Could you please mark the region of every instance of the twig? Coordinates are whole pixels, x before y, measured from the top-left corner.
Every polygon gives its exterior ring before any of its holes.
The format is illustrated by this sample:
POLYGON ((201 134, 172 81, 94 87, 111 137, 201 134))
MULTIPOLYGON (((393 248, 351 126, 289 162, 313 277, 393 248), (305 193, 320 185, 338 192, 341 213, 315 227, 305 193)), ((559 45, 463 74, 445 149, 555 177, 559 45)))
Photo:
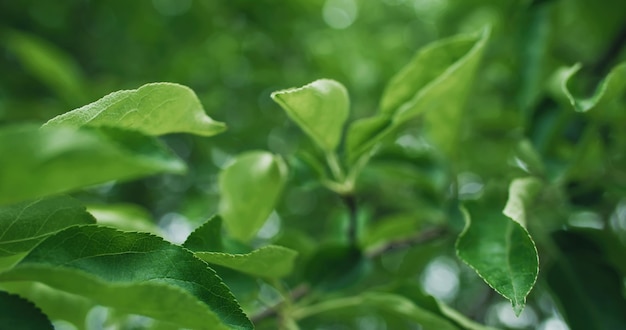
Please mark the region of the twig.
POLYGON ((349 220, 348 227, 347 231, 348 241, 351 246, 356 246, 357 242, 357 224, 358 210, 355 196, 352 194, 342 196, 342 200, 348 209, 349 215, 349 220))
POLYGON ((390 242, 377 249, 372 250, 366 253, 366 256, 371 259, 393 251, 410 248, 417 245, 422 244, 441 238, 448 234, 448 228, 443 226, 426 229, 420 232, 415 236, 405 239, 397 241, 390 242))
MULTIPOLYGON (((263 320, 268 318, 277 316, 281 308, 285 303, 284 300, 250 317, 250 319, 253 323, 257 323, 263 320)), ((309 293, 310 289, 309 284, 301 284, 289 292, 289 298, 291 302, 297 301, 309 293)))

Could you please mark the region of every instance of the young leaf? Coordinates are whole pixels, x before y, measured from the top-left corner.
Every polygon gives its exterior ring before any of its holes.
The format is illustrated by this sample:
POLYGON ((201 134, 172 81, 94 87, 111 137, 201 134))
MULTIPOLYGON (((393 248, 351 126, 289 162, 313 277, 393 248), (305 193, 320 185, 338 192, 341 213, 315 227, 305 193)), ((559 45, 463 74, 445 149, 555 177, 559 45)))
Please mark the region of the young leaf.
POLYGON ((557 78, 559 83, 560 91, 569 101, 576 111, 581 112, 586 112, 595 108, 620 96, 626 89, 626 62, 613 68, 607 76, 598 86, 593 95, 587 98, 577 97, 572 94, 567 85, 576 72, 580 71, 581 65, 577 64, 569 68, 560 70, 557 74, 557 78))
POLYGON ((207 136, 215 135, 227 129, 223 123, 215 121, 206 115, 202 106, 194 92, 186 86, 172 83, 151 83, 134 90, 124 90, 111 93, 99 100, 54 118, 47 122, 43 127, 58 126, 63 125, 76 127, 85 126, 105 126, 136 130, 148 135, 158 135, 181 132, 207 136))
POLYGON ((274 245, 270 245, 258 249, 246 254, 233 254, 218 252, 195 252, 194 255, 198 258, 210 263, 219 265, 249 274, 257 277, 268 278, 281 278, 291 273, 293 269, 295 260, 297 255, 296 251, 283 247, 274 245))
POLYGON ((280 105, 291 119, 320 147, 327 152, 333 152, 337 147, 341 139, 343 126, 349 115, 349 97, 346 88, 339 82, 328 79, 320 79, 302 87, 278 91, 271 94, 272 99, 280 105))
POLYGON ((526 227, 527 221, 527 214, 532 203, 537 194, 539 193, 542 187, 541 181, 533 177, 528 177, 526 178, 519 178, 512 181, 509 187, 509 197, 503 211, 504 215, 505 215, 521 224, 522 226, 526 227))
POLYGON ((136 178, 161 172, 180 173, 185 171, 184 163, 153 138, 134 132, 115 129, 99 129, 89 128, 77 129, 61 127, 57 128, 40 129, 35 126, 11 126, 0 129, 0 168, 0 204, 8 204, 67 191, 112 180, 136 178))
POLYGON ((0 325, 9 326, 13 329, 28 329, 37 330, 54 329, 48 317, 41 312, 33 303, 16 295, 10 294, 0 290, 0 325))
POLYGON ((525 305, 526 297, 534 285, 538 274, 538 257, 535 245, 527 231, 519 223, 504 216, 499 212, 481 212, 476 206, 465 211, 466 226, 456 242, 456 249, 458 257, 476 271, 483 280, 496 291, 511 301, 515 314, 519 316, 525 305))
POLYGON ((0 257, 4 257, 27 251, 31 249, 46 237, 69 226, 83 224, 94 224, 96 219, 85 211, 85 207, 78 201, 67 196, 58 196, 26 202, 0 208, 0 257))
POLYGON ((386 88, 381 101, 379 114, 375 117, 356 121, 349 129, 347 139, 347 149, 349 161, 353 162, 362 154, 368 151, 391 131, 421 114, 425 114, 425 127, 435 143, 447 153, 451 153, 457 144, 456 138, 461 122, 462 115, 461 111, 464 101, 472 86, 473 79, 489 36, 489 29, 485 29, 480 35, 463 35, 453 37, 436 42, 419 51, 407 66, 406 66, 394 76, 386 88))
POLYGON ((184 247, 193 251, 211 251, 218 252, 223 250, 222 236, 221 232, 222 224, 222 219, 218 214, 212 217, 199 227, 194 230, 187 238, 183 245, 184 247))
POLYGON ((196 329, 252 329, 251 324, 228 289, 214 271, 187 250, 150 234, 119 231, 113 228, 88 225, 70 227, 45 239, 12 269, 0 274, 0 281, 36 281, 64 291, 89 298, 100 304, 118 309, 125 312, 139 314, 175 323, 180 326, 196 329))
POLYGON ((252 151, 240 155, 219 174, 219 186, 221 194, 219 205, 219 211, 230 234, 235 238, 244 242, 249 241, 264 224, 274 207, 285 183, 287 175, 287 169, 283 159, 268 152, 258 151, 252 151))

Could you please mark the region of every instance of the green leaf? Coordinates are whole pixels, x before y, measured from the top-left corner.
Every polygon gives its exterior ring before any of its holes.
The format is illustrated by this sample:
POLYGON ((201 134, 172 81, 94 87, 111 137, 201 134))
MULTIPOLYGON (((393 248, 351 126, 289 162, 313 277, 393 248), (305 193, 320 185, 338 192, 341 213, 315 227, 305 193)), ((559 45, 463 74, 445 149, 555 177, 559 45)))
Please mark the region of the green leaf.
POLYGON ((87 206, 87 211, 95 217, 98 224, 129 231, 137 231, 146 232, 162 236, 162 230, 160 229, 152 218, 148 211, 134 204, 91 204, 87 206))
POLYGON ((203 136, 213 136, 227 129, 223 123, 217 122, 207 116, 200 102, 194 92, 188 87, 172 83, 151 83, 134 90, 125 90, 114 92, 94 102, 54 118, 47 122, 44 126, 58 126, 63 125, 76 127, 85 126, 108 126, 140 131, 148 135, 158 135, 181 132, 195 134, 203 136))
POLYGON ((53 321, 62 320, 72 323, 77 329, 81 329, 85 328, 86 319, 90 310, 95 306, 94 302, 86 298, 54 289, 46 285, 35 282, 5 282, 0 284, 2 289, 25 298, 31 301, 47 315, 49 319, 53 321))
POLYGON ((349 97, 346 88, 339 82, 328 79, 320 79, 302 87, 277 91, 271 94, 272 99, 280 105, 291 119, 320 147, 327 152, 333 152, 337 147, 341 139, 343 126, 349 115, 349 97))
POLYGON ((315 305, 303 307, 294 311, 292 316, 296 319, 302 319, 317 314, 330 311, 338 311, 343 309, 352 308, 368 307, 387 312, 397 317, 400 317, 414 322, 420 325, 426 330, 458 330, 459 328, 449 321, 435 314, 416 305, 408 299, 399 295, 389 293, 377 292, 367 292, 356 296, 327 300, 315 305))
POLYGON ((535 284, 538 273, 538 255, 535 245, 527 231, 519 223, 504 216, 499 212, 491 211, 484 211, 475 206, 465 211, 466 226, 456 242, 456 249, 458 257, 476 271, 479 276, 490 286, 504 297, 510 300, 516 315, 521 313, 525 305, 526 297, 535 284))
POLYGON ((514 220, 526 228, 527 226, 527 220, 530 209, 535 198, 542 188, 544 186, 539 179, 532 177, 525 178, 519 178, 512 181, 509 187, 509 197, 503 211, 503 214, 514 220))
POLYGON ((181 173, 185 171, 185 164, 155 139, 138 133, 116 129, 101 129, 85 128, 76 130, 72 128, 57 128, 39 129, 33 125, 4 127, 0 129, 0 170, 0 204, 7 204, 77 189, 83 187, 113 180, 130 179, 155 174, 160 172, 181 173))
POLYGON ((194 252, 195 256, 209 263, 220 265, 229 268, 246 273, 253 276, 265 278, 281 278, 291 273, 294 267, 294 263, 298 252, 284 247, 274 245, 270 245, 258 249, 246 254, 233 254, 218 252, 194 252))
POLYGON ((306 263, 304 269, 304 273, 307 281, 314 285, 317 289, 329 291, 342 289, 353 285, 365 275, 369 267, 369 260, 364 257, 362 253, 357 247, 338 243, 329 243, 319 247, 306 263))
POLYGON ((623 277, 606 261, 606 257, 595 243, 579 233, 563 231, 553 232, 553 239, 560 251, 560 255, 553 266, 547 270, 547 281, 550 288, 554 293, 553 297, 556 301, 560 311, 568 321, 568 325, 572 330, 595 329, 621 329, 626 322, 626 300, 623 295, 623 277))
POLYGON ((9 50, 15 54, 17 59, 20 61, 25 70, 37 78, 67 102, 74 104, 81 104, 84 100, 85 91, 83 87, 85 82, 81 71, 77 64, 70 56, 54 45, 46 41, 35 36, 20 32, 12 31, 5 34, 3 42, 9 50))
POLYGON ((221 230, 222 226, 222 219, 219 215, 215 215, 193 231, 187 238, 183 245, 184 247, 193 251, 222 251, 223 247, 221 230))
POLYGON ((4 326, 9 326, 13 329, 28 330, 54 329, 49 319, 31 302, 16 295, 10 294, 6 292, 0 291, 0 324, 4 326))
POLYGON ((476 70, 481 59, 489 36, 489 29, 485 29, 481 34, 461 35, 438 41, 420 50, 409 63, 393 77, 383 93, 380 106, 380 113, 373 117, 357 121, 350 127, 347 137, 347 151, 350 162, 354 162, 360 155, 370 150, 388 134, 393 130, 421 114, 425 114, 425 128, 434 142, 447 153, 451 155, 458 144, 457 137, 462 121, 462 108, 466 97, 471 89, 476 70))
POLYGON ((626 89, 626 62, 613 68, 604 80, 597 87, 593 95, 587 98, 574 96, 567 86, 571 78, 580 70, 581 65, 577 64, 569 68, 562 69, 557 72, 557 79, 559 83, 560 91, 567 99, 577 112, 586 112, 596 108, 601 107, 605 104, 621 96, 626 89))
POLYGON ((358 157, 372 149, 374 146, 390 133, 393 127, 391 119, 389 116, 380 115, 372 117, 355 120, 349 127, 346 139, 346 150, 349 163, 354 163, 358 157))
POLYGON ((287 168, 281 157, 263 151, 252 151, 241 154, 228 166, 219 173, 219 186, 221 194, 219 205, 219 211, 229 232, 234 238, 246 242, 253 238, 257 232, 263 225, 274 208, 287 178, 287 168))
POLYGON ((144 315, 194 329, 252 329, 253 327, 228 289, 214 271, 184 248, 169 243, 158 237, 145 233, 122 232, 112 228, 89 225, 70 227, 49 237, 43 241, 12 269, 0 274, 0 281, 36 281, 64 291, 89 298, 100 304, 112 307, 124 312, 144 315))
POLYGON ((65 195, 15 204, 10 206, 0 207, 0 257, 5 257, 27 251, 31 249, 46 237, 69 226, 83 224, 92 224, 96 221, 90 214, 85 211, 85 207, 78 201, 65 195))

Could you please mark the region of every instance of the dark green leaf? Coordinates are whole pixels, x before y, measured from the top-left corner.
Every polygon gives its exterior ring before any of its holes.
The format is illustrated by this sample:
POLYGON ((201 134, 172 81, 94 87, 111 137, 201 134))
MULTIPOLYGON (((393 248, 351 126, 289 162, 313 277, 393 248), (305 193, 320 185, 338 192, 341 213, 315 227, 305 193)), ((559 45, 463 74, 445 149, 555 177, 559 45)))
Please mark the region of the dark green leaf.
POLYGON ((12 269, 0 274, 0 281, 34 281, 43 283, 55 288, 92 299, 99 304, 112 307, 124 312, 140 314, 175 323, 181 326, 196 329, 251 329, 252 325, 243 313, 231 293, 214 271, 187 250, 150 234, 142 233, 122 232, 112 228, 94 226, 74 226, 50 236, 29 253, 23 260, 12 269))
POLYGON ((13 329, 28 330, 38 330, 53 329, 53 327, 46 315, 45 315, 31 302, 16 295, 10 294, 6 292, 0 291, 0 326, 5 327, 9 327, 13 329))
POLYGON ((206 136, 211 136, 220 133, 226 129, 225 125, 208 117, 194 92, 186 86, 170 83, 151 83, 134 90, 125 90, 114 92, 94 102, 54 118, 47 122, 43 127, 60 126, 71 126, 75 127, 86 126, 105 126, 136 130, 148 135, 160 135, 169 133, 182 132, 206 136))
POLYGON ((353 285, 366 273, 368 266, 368 260, 364 258, 360 250, 355 247, 339 244, 327 244, 320 247, 311 257, 307 262, 304 269, 304 273, 307 280, 317 288, 323 290, 336 290, 353 285))
POLYGON ((526 302, 526 297, 534 285, 538 274, 538 255, 535 245, 527 231, 517 222, 493 210, 484 211, 476 207, 470 207, 465 213, 466 227, 459 237, 456 244, 457 256, 477 272, 480 277, 490 286, 504 297, 510 300, 516 315, 521 314, 526 302))
POLYGON ((548 284, 555 294, 553 297, 557 300, 561 312, 568 321, 568 324, 572 330, 595 329, 621 329, 626 323, 626 301, 623 295, 623 279, 613 267, 607 263, 598 246, 590 240, 578 233, 559 231, 553 234, 554 241, 560 250, 560 258, 547 271, 548 284))
POLYGON ((75 199, 65 196, 59 196, 16 204, 10 206, 0 207, 0 257, 4 257, 27 251, 31 249, 46 237, 69 226, 83 224, 94 224, 96 219, 85 211, 85 207, 75 199))
POLYGON ((291 119, 323 150, 327 152, 333 152, 341 140, 343 127, 349 114, 349 97, 346 89, 341 83, 328 79, 320 79, 302 87, 278 91, 271 94, 272 99, 280 105, 291 119))
POLYGON ((0 171, 0 204, 7 204, 72 190, 112 180, 127 179, 150 175, 161 172, 180 173, 185 171, 185 164, 153 138, 133 132, 114 129, 94 129, 50 128, 41 130, 34 126, 10 126, 0 129, 0 171))

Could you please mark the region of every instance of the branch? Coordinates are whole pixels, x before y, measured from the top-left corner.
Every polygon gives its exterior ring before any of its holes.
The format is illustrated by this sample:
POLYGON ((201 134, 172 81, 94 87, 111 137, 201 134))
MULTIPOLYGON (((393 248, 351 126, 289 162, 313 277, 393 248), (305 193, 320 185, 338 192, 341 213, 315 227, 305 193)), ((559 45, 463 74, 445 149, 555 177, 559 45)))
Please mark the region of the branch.
POLYGON ((443 237, 447 235, 449 231, 447 227, 443 226, 434 227, 424 230, 420 232, 416 235, 412 237, 406 239, 395 241, 390 242, 384 245, 379 248, 372 250, 366 253, 366 256, 371 259, 375 258, 387 253, 399 250, 406 249, 418 245, 427 243, 443 237))
MULTIPOLYGON (((250 320, 255 324, 265 319, 273 317, 278 316, 280 309, 286 304, 286 300, 284 300, 250 317, 250 320)), ((289 301, 292 302, 299 300, 310 292, 310 287, 306 284, 301 284, 290 291, 289 296, 289 301)))
POLYGON ((348 241, 351 246, 356 246, 357 242, 357 224, 358 210, 355 196, 351 194, 342 196, 342 200, 348 209, 349 215, 349 221, 347 233, 348 241))

